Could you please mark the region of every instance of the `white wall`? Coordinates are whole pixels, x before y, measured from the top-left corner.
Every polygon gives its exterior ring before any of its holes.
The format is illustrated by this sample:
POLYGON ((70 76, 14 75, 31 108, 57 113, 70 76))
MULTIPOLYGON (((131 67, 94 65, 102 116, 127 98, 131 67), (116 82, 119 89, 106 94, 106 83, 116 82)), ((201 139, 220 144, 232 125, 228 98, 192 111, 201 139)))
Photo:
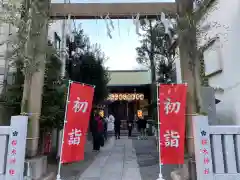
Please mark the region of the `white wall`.
POLYGON ((0 57, 0 93, 2 92, 4 79, 4 76, 5 70, 7 74, 8 69, 12 70, 12 68, 9 68, 8 64, 10 63, 6 62, 6 51, 8 48, 8 44, 2 42, 6 42, 9 38, 10 40, 10 36, 9 36, 12 32, 12 26, 8 24, 3 24, 3 22, 0 26, 0 57))
POLYGON ((218 0, 218 3, 214 9, 209 14, 206 20, 202 21, 201 24, 202 27, 208 23, 212 26, 205 32, 207 33, 201 35, 201 39, 199 41, 199 46, 202 46, 208 44, 209 40, 216 37, 220 37, 214 44, 214 48, 211 47, 205 50, 204 57, 205 64, 206 68, 205 70, 207 74, 210 74, 218 69, 223 71, 209 77, 209 85, 213 87, 218 87, 222 88, 225 92, 217 91, 215 92, 216 98, 222 101, 217 105, 217 116, 222 124, 240 124, 240 95, 239 97, 240 89, 240 47, 239 49, 240 35, 239 31, 240 29, 240 0, 233 0, 229 1, 225 0, 218 0))
MULTIPOLYGON (((9 72, 13 72, 14 70, 14 68, 10 66, 6 66, 6 63, 9 63, 6 58, 7 43, 0 45, 0 94, 2 90, 2 83, 3 85, 5 67, 9 68, 8 69, 7 71, 9 72)), ((54 21, 54 23, 51 23, 49 27, 48 38, 49 40, 53 42, 54 40, 54 32, 55 34, 55 31, 62 40, 62 26, 63 20, 57 20, 59 21, 54 21)), ((10 38, 9 35, 13 30, 12 26, 8 27, 10 26, 6 24, 2 24, 0 27, 0 43, 4 41, 5 40, 10 38)), ((62 62, 65 63, 65 58, 61 58, 62 62)), ((64 46, 63 49, 65 48, 66 50, 66 46, 64 46)), ((60 52, 60 49, 59 50, 60 52)))
MULTIPOLYGON (((63 37, 62 28, 63 21, 65 21, 66 23, 67 24, 70 24, 71 28, 72 28, 73 21, 67 22, 67 21, 66 18, 65 20, 61 20, 53 21, 49 24, 48 34, 48 38, 52 43, 54 40, 54 33, 56 32, 62 41, 63 37)), ((8 63, 6 60, 5 55, 6 57, 7 44, 2 44, 4 45, 0 45, 0 93, 2 90, 2 85, 6 63, 8 63)), ((10 26, 7 24, 1 24, 0 27, 0 43, 9 38, 9 34, 14 30, 12 26, 8 27, 10 26)), ((65 1, 63 0, 52 0, 52 3, 62 3, 65 1)), ((62 63, 66 64, 65 63, 65 56, 61 56, 62 63)), ((65 33, 69 33, 68 26, 68 25, 65 28, 65 33)), ((9 67, 9 72, 13 72, 14 70, 14 68, 9 67)), ((66 45, 65 43, 63 47, 61 47, 62 49, 66 49, 66 45)), ((70 0, 66 0, 67 4, 69 1, 70 0)), ((1 12, 1 8, 0 10, 1 12)), ((66 34, 65 35, 66 37, 66 34)), ((60 52, 60 49, 59 50, 60 52)))
POLYGON ((120 71, 122 70, 117 71, 116 69, 116 71, 112 70, 114 71, 109 71, 110 79, 108 85, 134 85, 147 84, 151 84, 151 75, 150 71, 146 70, 135 70, 137 71, 126 70, 120 71))
MULTIPOLYGON (((60 49, 56 49, 60 52, 59 55, 62 62, 62 74, 64 77, 65 73, 65 69, 66 59, 68 55, 66 51, 66 38, 67 34, 72 33, 71 31, 73 26, 73 20, 69 20, 65 19, 63 20, 59 20, 53 21, 49 27, 49 31, 48 36, 49 34, 49 38, 52 42, 54 39, 54 32, 56 32, 57 33, 60 38, 61 36, 61 41, 62 41, 60 49), (64 28, 64 33, 63 30, 63 26, 64 28), (63 40, 64 38, 64 42, 63 40)), ((70 0, 51 0, 51 3, 70 3, 70 0)))

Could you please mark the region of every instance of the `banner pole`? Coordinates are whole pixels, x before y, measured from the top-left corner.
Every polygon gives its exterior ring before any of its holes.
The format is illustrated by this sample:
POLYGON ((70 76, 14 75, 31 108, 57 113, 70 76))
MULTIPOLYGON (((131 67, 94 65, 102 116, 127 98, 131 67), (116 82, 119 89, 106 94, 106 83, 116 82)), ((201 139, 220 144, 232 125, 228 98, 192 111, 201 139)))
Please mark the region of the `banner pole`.
POLYGON ((159 106, 160 104, 159 99, 160 101, 159 96, 159 91, 160 85, 161 84, 157 83, 157 89, 156 87, 157 91, 157 94, 156 92, 157 96, 157 110, 158 126, 158 133, 159 141, 158 139, 159 143, 158 141, 159 156, 159 176, 157 180, 164 180, 163 176, 162 175, 162 169, 161 154, 161 141, 160 137, 161 139, 160 134, 160 123, 161 125, 160 121, 159 106))
POLYGON ((66 118, 67 114, 69 97, 70 90, 70 86, 72 82, 70 79, 68 83, 68 88, 66 101, 65 110, 64 123, 62 135, 62 140, 60 154, 60 158, 58 166, 58 171, 56 179, 57 178, 56 180, 61 180, 61 174, 60 176, 61 170, 62 162, 61 164, 62 158, 62 151, 64 140, 65 126, 67 122, 67 116, 66 118))

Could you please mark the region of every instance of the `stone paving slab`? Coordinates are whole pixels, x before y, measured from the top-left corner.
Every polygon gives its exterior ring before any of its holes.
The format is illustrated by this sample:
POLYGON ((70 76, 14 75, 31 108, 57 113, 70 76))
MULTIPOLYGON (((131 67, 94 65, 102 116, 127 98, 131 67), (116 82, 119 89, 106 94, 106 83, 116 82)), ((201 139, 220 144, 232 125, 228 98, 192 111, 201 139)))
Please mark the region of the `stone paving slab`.
MULTIPOLYGON (((74 163, 70 163, 62 166, 61 171, 61 176, 62 180, 78 180, 82 172, 83 172, 91 165, 98 153, 92 151, 92 143, 91 141, 87 141, 85 147, 85 157, 83 161, 78 162, 74 163)), ((54 172, 55 174, 57 173, 58 165, 55 161, 50 161, 50 164, 48 164, 48 172, 54 172)), ((106 145, 108 143, 107 141, 106 145)))
MULTIPOLYGON (((155 138, 150 136, 147 140, 137 140, 137 138, 133 138, 133 143, 136 150, 137 160, 138 158, 138 163, 140 167, 140 171, 142 178, 142 180, 155 180, 158 178, 159 172, 159 155, 158 151, 156 147, 155 138)), ((178 167, 177 165, 164 165, 162 168, 163 175, 165 179, 166 180, 171 180, 170 173, 178 167)))
POLYGON ((108 144, 104 147, 102 148, 100 153, 97 156, 95 160, 83 173, 79 179, 80 180, 141 180, 141 177, 137 161, 137 159, 134 147, 133 148, 132 140, 127 138, 128 137, 123 137, 119 140, 116 140, 113 138, 110 139, 108 144))
POLYGON ((101 148, 101 151, 97 156, 93 162, 81 175, 79 180, 83 180, 88 179, 90 180, 95 178, 96 179, 100 177, 102 168, 105 166, 107 160, 110 155, 111 151, 112 146, 113 148, 114 143, 114 139, 112 138, 110 138, 108 144, 101 148))
POLYGON ((135 149, 133 146, 133 144, 132 139, 131 141, 127 141, 125 147, 125 162, 124 167, 123 180, 130 180, 137 179, 141 179, 141 177, 138 163, 137 162, 136 150, 135 149))
POLYGON ((142 178, 142 180, 156 180, 158 176, 159 172, 159 165, 158 154, 154 140, 152 137, 148 137, 148 139, 146 140, 138 140, 137 138, 133 138, 133 144, 136 150, 137 160, 138 158, 138 163, 140 167, 140 171, 142 178))

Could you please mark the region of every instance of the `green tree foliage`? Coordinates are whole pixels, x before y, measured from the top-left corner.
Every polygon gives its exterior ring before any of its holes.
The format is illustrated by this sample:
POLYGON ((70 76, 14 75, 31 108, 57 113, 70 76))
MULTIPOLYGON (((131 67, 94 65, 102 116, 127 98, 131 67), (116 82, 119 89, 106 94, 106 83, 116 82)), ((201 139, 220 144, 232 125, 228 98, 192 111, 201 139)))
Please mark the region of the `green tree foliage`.
MULTIPOLYGON (((61 62, 53 47, 49 43, 49 50, 47 54, 45 74, 44 78, 44 82, 43 93, 41 117, 41 128, 46 128, 61 127, 63 122, 64 114, 65 100, 64 96, 66 87, 63 85, 63 81, 61 78, 61 62)), ((13 64, 16 70, 13 73, 13 82, 7 84, 6 89, 1 96, 1 101, 5 106, 12 107, 13 111, 13 115, 17 115, 21 113, 21 104, 23 88, 24 81, 24 77, 22 69, 23 65, 23 62, 17 59, 13 64)))
POLYGON ((96 104, 100 103, 107 97, 108 93, 107 85, 109 81, 109 75, 107 70, 104 66, 103 64, 106 59, 100 48, 96 45, 90 45, 89 39, 84 33, 82 29, 80 29, 75 33, 74 42, 69 42, 68 45, 70 50, 70 54, 73 51, 81 51, 72 56, 69 62, 68 69, 68 73, 71 80, 80 82, 93 85, 95 86, 94 100, 94 104, 96 104))
POLYGON ((157 119, 157 107, 156 109, 157 101, 157 93, 156 82, 164 83, 173 82, 175 75, 175 69, 173 65, 175 53, 175 48, 172 44, 172 37, 177 33, 173 30, 168 34, 165 33, 165 28, 163 24, 160 20, 140 20, 141 28, 143 32, 140 36, 140 46, 136 48, 137 53, 137 57, 136 61, 140 64, 147 66, 151 71, 151 78, 152 82, 151 87, 151 103, 149 107, 153 119, 157 119), (156 78, 156 72, 159 78, 156 78))
POLYGON ((21 60, 16 59, 16 61, 12 64, 15 68, 15 71, 11 74, 9 76, 8 80, 5 85, 3 91, 1 95, 1 102, 7 110, 8 109, 10 108, 12 111, 10 112, 14 114, 12 115, 16 115, 20 114, 21 110, 21 104, 23 87, 24 77, 22 70, 23 64, 21 60))
MULTIPOLYGON (((175 50, 175 46, 173 46, 172 41, 172 37, 177 33, 173 30, 171 30, 169 35, 165 33, 165 29, 163 23, 159 20, 150 20, 146 21, 141 19, 140 24, 141 22, 141 28, 143 32, 140 37, 140 46, 136 48, 137 54, 137 62, 150 68, 153 75, 153 73, 157 72, 160 78, 156 80, 162 83, 174 82, 175 78, 175 69, 174 64, 175 50)), ((156 79, 157 78, 153 79, 155 77, 152 75, 152 79, 153 83, 156 79)))
POLYGON ((53 128, 61 128, 63 125, 65 106, 65 99, 66 87, 63 82, 64 82, 62 78, 61 77, 61 66, 62 66, 61 62, 59 58, 53 50, 52 53, 47 54, 47 59, 46 63, 44 81, 42 105, 41 116, 41 127, 48 128, 46 127, 53 128))
POLYGON ((176 83, 176 69, 173 61, 167 62, 165 61, 167 60, 162 60, 161 62, 160 60, 156 68, 157 70, 158 76, 157 81, 160 83, 176 83))

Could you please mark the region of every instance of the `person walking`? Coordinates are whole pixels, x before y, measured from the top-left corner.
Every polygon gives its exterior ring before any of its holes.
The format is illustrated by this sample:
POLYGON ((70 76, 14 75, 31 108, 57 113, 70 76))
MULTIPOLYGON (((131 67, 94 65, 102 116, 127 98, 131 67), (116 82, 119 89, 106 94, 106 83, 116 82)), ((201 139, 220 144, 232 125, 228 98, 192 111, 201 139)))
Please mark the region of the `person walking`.
POLYGON ((120 139, 120 133, 121 121, 119 119, 115 119, 114 123, 115 137, 116 139, 120 139))
POLYGON ((138 139, 145 139, 146 137, 146 126, 147 122, 145 118, 143 116, 139 117, 139 118, 137 122, 138 124, 139 133, 140 131, 140 137, 139 135, 138 139))
POLYGON ((99 130, 98 125, 98 120, 97 120, 99 117, 96 110, 95 109, 91 116, 90 123, 90 129, 92 133, 93 141, 93 151, 99 151, 100 149, 99 131, 98 128, 99 130))
POLYGON ((102 135, 104 140, 107 140, 107 119, 105 115, 104 110, 100 110, 99 113, 99 115, 103 125, 103 130, 102 135))
POLYGON ((145 117, 143 116, 142 120, 141 118, 142 124, 142 137, 143 139, 147 139, 147 137, 146 133, 147 131, 146 132, 147 129, 147 121, 145 117))
POLYGON ((103 131, 104 139, 107 140, 108 136, 108 119, 105 115, 102 120, 103 120, 104 132, 103 131))
POLYGON ((133 123, 134 122, 130 121, 128 123, 128 137, 131 137, 132 135, 133 123))
POLYGON ((107 127, 108 131, 109 131, 113 132, 114 130, 114 123, 115 119, 113 115, 111 113, 108 117, 108 129, 107 127))
POLYGON ((96 119, 98 126, 98 138, 99 144, 102 148, 104 145, 104 125, 102 111, 99 111, 96 117, 96 119))
POLYGON ((141 137, 141 129, 140 118, 138 118, 140 117, 136 118, 136 122, 138 134, 139 132, 140 134, 138 137, 139 140, 141 137))

